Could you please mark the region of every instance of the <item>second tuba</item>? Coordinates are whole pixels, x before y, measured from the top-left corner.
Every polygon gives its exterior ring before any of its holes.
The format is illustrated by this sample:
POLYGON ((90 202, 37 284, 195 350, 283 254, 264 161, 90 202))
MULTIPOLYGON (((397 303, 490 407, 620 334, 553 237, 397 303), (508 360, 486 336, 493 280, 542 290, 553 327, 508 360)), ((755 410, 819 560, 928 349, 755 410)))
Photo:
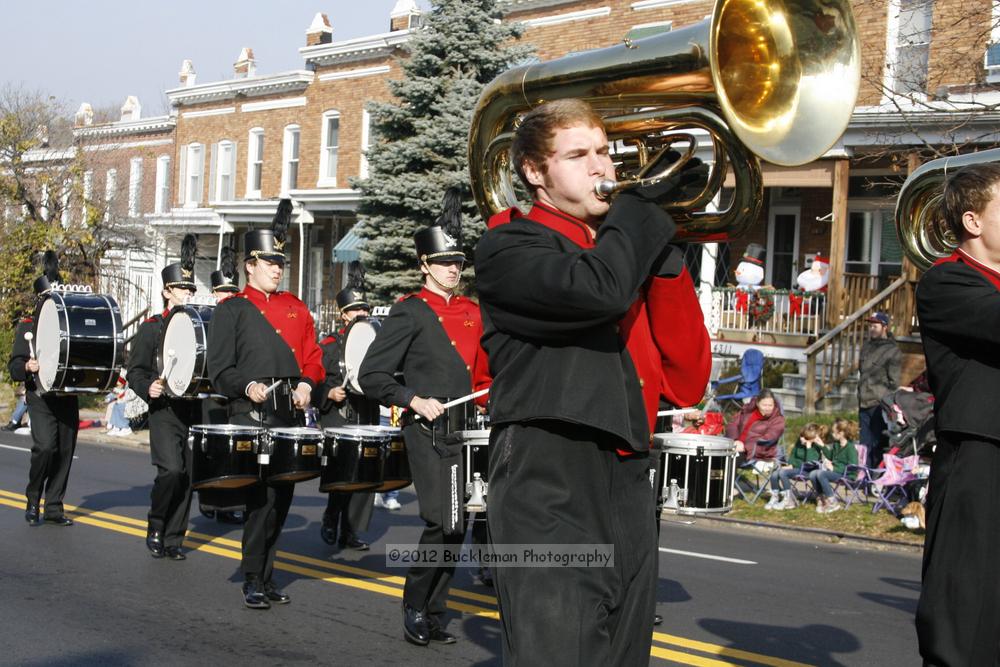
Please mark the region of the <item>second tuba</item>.
POLYGON ((515 68, 500 75, 484 88, 474 113, 469 136, 469 160, 472 191, 484 219, 519 202, 508 152, 519 117, 535 106, 553 100, 574 97, 587 100, 604 119, 609 141, 628 149, 614 151, 620 178, 640 174, 650 156, 672 142, 671 132, 708 136, 713 146, 714 167, 701 193, 686 201, 660 202, 678 224, 678 239, 690 241, 721 240, 735 236, 757 219, 764 198, 759 158, 782 166, 808 163, 825 153, 841 136, 854 109, 860 78, 860 49, 850 0, 717 0, 711 17, 684 29, 515 68), (729 164, 736 182, 730 206, 718 213, 701 211, 722 188, 729 164))

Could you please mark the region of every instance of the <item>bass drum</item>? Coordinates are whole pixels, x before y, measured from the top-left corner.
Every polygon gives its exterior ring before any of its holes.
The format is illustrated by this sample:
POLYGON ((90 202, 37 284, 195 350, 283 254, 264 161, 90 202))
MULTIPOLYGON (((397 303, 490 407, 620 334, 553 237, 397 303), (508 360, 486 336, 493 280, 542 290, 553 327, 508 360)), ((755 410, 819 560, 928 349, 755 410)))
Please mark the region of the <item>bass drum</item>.
POLYGON ((380 328, 380 320, 373 318, 359 316, 349 323, 344 334, 341 349, 340 369, 347 389, 356 394, 364 394, 358 382, 358 376, 360 368, 369 347, 374 340, 380 328))
POLYGON ((79 292, 54 291, 47 293, 36 310, 34 335, 35 354, 39 364, 38 381, 42 391, 69 394, 108 392, 116 386, 124 360, 124 335, 119 307, 114 298, 108 295, 79 292))
POLYGON ((168 395, 175 398, 199 398, 212 393, 208 372, 207 355, 208 326, 214 310, 214 305, 176 305, 165 320, 157 352, 157 370, 165 376, 165 389, 168 395))

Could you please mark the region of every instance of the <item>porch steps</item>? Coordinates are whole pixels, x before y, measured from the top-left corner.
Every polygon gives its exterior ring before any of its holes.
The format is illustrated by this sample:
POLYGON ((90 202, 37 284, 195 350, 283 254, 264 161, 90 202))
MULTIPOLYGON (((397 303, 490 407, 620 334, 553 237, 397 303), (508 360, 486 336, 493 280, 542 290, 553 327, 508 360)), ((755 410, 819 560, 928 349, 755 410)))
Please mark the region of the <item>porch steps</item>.
MULTIPOLYGON (((782 387, 770 389, 778 398, 786 415, 799 415, 804 413, 806 377, 805 373, 785 373, 782 379, 782 387)), ((857 387, 859 380, 856 372, 816 404, 816 411, 823 413, 857 411, 857 387)))

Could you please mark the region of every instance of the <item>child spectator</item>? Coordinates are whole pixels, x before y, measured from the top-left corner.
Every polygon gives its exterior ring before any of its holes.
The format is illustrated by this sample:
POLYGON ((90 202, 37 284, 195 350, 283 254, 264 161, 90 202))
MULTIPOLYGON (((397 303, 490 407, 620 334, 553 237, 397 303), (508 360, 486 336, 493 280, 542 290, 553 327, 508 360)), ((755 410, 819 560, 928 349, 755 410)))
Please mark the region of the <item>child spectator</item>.
POLYGON ((837 418, 831 429, 832 443, 823 449, 823 458, 820 467, 809 474, 809 479, 817 493, 817 513, 828 513, 843 509, 832 488, 831 482, 843 477, 848 465, 858 465, 858 460, 855 445, 858 434, 858 426, 856 422, 837 418))
POLYGON ((765 506, 765 510, 776 510, 795 509, 796 503, 790 479, 801 472, 808 472, 819 467, 825 445, 824 440, 828 432, 827 427, 810 422, 805 425, 790 452, 787 465, 783 465, 772 473, 770 480, 772 493, 770 501, 765 506))

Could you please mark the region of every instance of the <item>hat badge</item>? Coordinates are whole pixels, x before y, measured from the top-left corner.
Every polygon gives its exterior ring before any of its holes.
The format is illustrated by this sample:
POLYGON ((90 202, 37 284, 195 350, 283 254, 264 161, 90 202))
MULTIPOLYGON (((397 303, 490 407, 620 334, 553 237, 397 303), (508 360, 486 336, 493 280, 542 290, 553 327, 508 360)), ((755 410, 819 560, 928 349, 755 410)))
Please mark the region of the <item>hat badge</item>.
POLYGON ((283 251, 283 246, 284 248, 285 243, 286 242, 282 241, 275 240, 273 244, 275 250, 279 251, 283 251))

